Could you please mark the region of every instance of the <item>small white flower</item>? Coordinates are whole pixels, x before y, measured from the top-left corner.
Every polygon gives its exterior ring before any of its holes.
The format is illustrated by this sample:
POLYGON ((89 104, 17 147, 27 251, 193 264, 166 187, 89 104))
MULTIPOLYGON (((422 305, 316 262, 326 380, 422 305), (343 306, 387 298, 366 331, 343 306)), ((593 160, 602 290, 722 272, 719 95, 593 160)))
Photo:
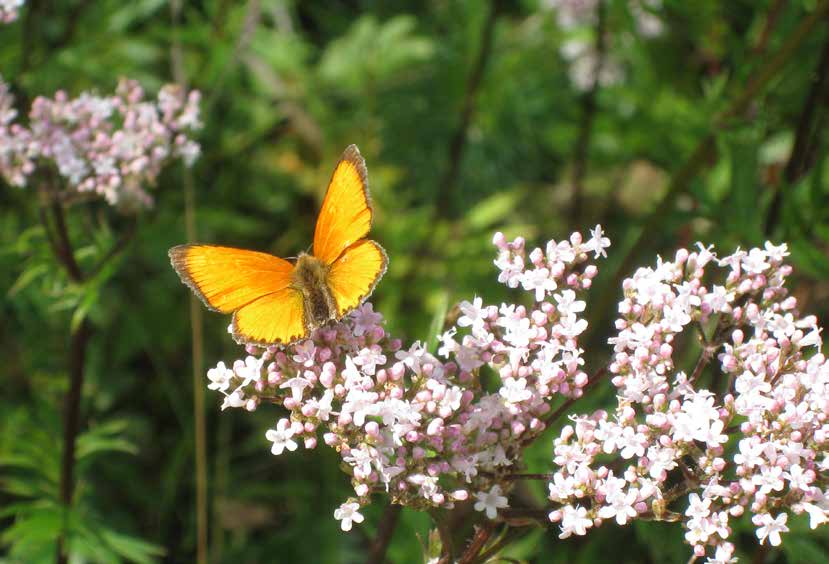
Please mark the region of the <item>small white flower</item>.
POLYGON ((281 419, 278 423, 276 429, 269 429, 266 433, 266 439, 273 442, 271 452, 275 455, 281 455, 284 450, 295 451, 298 445, 292 438, 294 434, 288 419, 281 419))
POLYGON ((386 362, 386 356, 382 354, 382 349, 377 345, 373 345, 370 347, 363 348, 353 360, 355 364, 361 366, 362 371, 368 375, 375 375, 377 365, 384 365, 386 362))
POLYGON ((459 305, 462 314, 458 319, 457 324, 461 327, 481 327, 485 323, 487 315, 487 308, 483 307, 482 299, 479 297, 475 297, 472 303, 463 300, 459 305))
POLYGON ((226 395, 223 402, 221 406, 221 410, 224 411, 227 407, 234 408, 238 408, 244 406, 246 402, 241 391, 237 389, 233 393, 226 395))
POLYGON ((420 374, 421 368, 421 362, 426 351, 421 342, 416 340, 408 350, 400 350, 395 353, 395 358, 402 362, 416 374, 420 374))
POLYGON ((692 493, 689 497, 690 504, 685 513, 685 515, 695 519, 706 517, 710 514, 711 499, 701 499, 697 493, 692 493))
POLYGON ((732 564, 738 562, 738 559, 732 556, 733 555, 734 547, 729 543, 725 543, 717 546, 716 551, 714 556, 707 559, 706 564, 732 564))
POLYGON ((555 290, 557 285, 554 279, 550 277, 550 271, 544 267, 525 271, 521 278, 521 282, 525 290, 535 292, 535 297, 536 301, 540 301, 544 300, 546 294, 555 290))
POLYGON ((585 243, 584 248, 589 251, 594 251, 594 258, 607 257, 605 249, 611 246, 610 238, 605 237, 601 225, 597 224, 595 228, 591 232, 591 239, 585 243))
POLYGON ((517 379, 511 378, 504 380, 503 385, 500 389, 499 393, 504 398, 506 402, 514 404, 530 399, 532 396, 532 391, 526 388, 527 382, 526 378, 522 378, 517 379))
POLYGON ((588 528, 592 527, 593 521, 587 517, 587 512, 586 508, 582 507, 565 506, 562 510, 561 530, 560 539, 567 538, 574 534, 581 536, 585 535, 588 528))
POLYGON ((211 368, 207 373, 207 377, 212 382, 208 385, 208 389, 217 390, 224 392, 230 387, 230 378, 234 375, 233 371, 227 368, 224 362, 219 362, 215 368, 211 368))
POLYGON ((476 492, 475 495, 477 501, 474 505, 475 511, 484 511, 489 519, 494 519, 497 515, 498 509, 500 509, 508 507, 508 499, 502 495, 502 491, 499 485, 494 485, 489 492, 476 492))
POLYGON ((359 513, 360 505, 355 502, 347 502, 342 504, 339 508, 334 511, 334 515, 335 519, 341 521, 341 529, 346 532, 352 530, 352 523, 362 523, 364 519, 363 515, 359 513))
POLYGON ((778 246, 773 245, 770 241, 766 241, 764 245, 765 250, 768 256, 768 258, 776 262, 781 262, 785 257, 789 255, 787 244, 784 243, 778 246))
POLYGON ((809 521, 811 529, 815 529, 820 525, 829 522, 829 515, 827 515, 827 511, 816 505, 804 502, 800 504, 803 510, 804 510, 808 513, 810 521, 809 521))
POLYGON ((742 266, 745 271, 752 274, 759 274, 768 269, 771 266, 766 262, 767 256, 766 252, 758 248, 754 248, 749 251, 748 255, 743 258, 742 262, 742 266))
POLYGON ((306 387, 312 386, 312 383, 304 377, 295 377, 286 381, 280 385, 280 389, 290 388, 294 401, 302 402, 303 392, 306 387))
POLYGON ((332 402, 334 395, 333 390, 327 389, 319 400, 315 399, 309 400, 308 404, 316 408, 316 417, 323 421, 328 421, 332 410, 332 402))
POLYGON ((788 532, 789 528, 786 525, 788 514, 784 512, 779 514, 776 518, 772 518, 770 514, 766 513, 759 516, 760 525, 756 531, 756 535, 763 545, 767 537, 772 546, 778 546, 782 543, 780 533, 788 532))
POLYGON ((567 317, 572 314, 583 312, 585 310, 586 302, 576 299, 576 293, 572 290, 568 289, 559 294, 554 294, 554 299, 557 303, 556 309, 562 317, 567 317))

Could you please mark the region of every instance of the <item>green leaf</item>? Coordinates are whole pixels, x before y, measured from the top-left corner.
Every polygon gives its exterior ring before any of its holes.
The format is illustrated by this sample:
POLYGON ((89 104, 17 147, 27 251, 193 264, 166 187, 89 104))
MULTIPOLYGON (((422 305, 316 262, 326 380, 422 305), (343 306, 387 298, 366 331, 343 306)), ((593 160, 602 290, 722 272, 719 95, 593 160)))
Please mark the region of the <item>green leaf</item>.
POLYGON ((762 226, 763 215, 758 196, 760 188, 758 174, 758 160, 759 136, 758 129, 750 128, 728 134, 725 139, 730 166, 730 198, 722 210, 726 215, 722 218, 722 222, 727 222, 745 244, 759 244, 763 239, 762 226))
POLYGON ((37 278, 45 274, 50 270, 50 266, 46 264, 37 264, 25 270, 24 270, 12 286, 7 292, 7 296, 11 298, 15 297, 17 293, 25 288, 37 278))
POLYGON ((515 213, 516 208, 521 198, 521 194, 515 190, 499 192, 479 202, 468 211, 466 215, 466 224, 476 230, 483 230, 490 227, 495 224, 503 221, 511 215, 515 213))
POLYGON ((105 541, 117 555, 139 564, 150 564, 156 561, 156 558, 164 556, 165 550, 161 547, 143 540, 139 538, 114 531, 114 530, 102 528, 99 533, 105 541))
POLYGON ((76 455, 79 460, 98 454, 108 452, 120 452, 130 454, 137 454, 138 450, 134 444, 120 435, 128 428, 128 423, 124 420, 115 420, 97 425, 79 436, 77 442, 77 451, 76 455))

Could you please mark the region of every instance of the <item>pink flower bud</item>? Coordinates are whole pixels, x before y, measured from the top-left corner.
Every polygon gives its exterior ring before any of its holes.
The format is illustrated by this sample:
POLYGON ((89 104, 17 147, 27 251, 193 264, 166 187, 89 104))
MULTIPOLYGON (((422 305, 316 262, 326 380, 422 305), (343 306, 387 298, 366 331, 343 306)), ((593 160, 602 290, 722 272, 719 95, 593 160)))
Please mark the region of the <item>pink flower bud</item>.
POLYGON ((436 418, 430 422, 427 428, 427 435, 432 436, 439 434, 442 431, 444 422, 442 418, 436 418))
POLYGON ((459 501, 464 501, 469 498, 469 494, 467 490, 459 489, 461 490, 455 490, 455 491, 451 493, 451 497, 456 500, 459 501))
POLYGON ((379 424, 374 421, 370 421, 365 424, 364 428, 367 435, 371 437, 379 437, 379 424))

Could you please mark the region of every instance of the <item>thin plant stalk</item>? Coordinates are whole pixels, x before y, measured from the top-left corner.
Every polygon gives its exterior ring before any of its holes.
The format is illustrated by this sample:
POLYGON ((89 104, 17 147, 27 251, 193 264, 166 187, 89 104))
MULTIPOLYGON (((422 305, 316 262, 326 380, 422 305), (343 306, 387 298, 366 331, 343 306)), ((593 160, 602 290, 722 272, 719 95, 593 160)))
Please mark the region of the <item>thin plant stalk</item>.
MULTIPOLYGON (((205 404, 202 378, 204 362, 203 341, 203 319, 201 305, 195 297, 190 295, 189 313, 191 321, 193 408, 196 508, 197 544, 197 564, 207 564, 208 559, 207 458, 205 404)), ((178 26, 182 5, 180 0, 171 3, 171 17, 173 29, 171 50, 170 54, 173 77, 176 82, 185 87, 187 83, 178 26)), ((185 206, 185 227, 187 242, 194 243, 197 237, 195 193, 192 173, 189 168, 185 168, 183 182, 185 206)))

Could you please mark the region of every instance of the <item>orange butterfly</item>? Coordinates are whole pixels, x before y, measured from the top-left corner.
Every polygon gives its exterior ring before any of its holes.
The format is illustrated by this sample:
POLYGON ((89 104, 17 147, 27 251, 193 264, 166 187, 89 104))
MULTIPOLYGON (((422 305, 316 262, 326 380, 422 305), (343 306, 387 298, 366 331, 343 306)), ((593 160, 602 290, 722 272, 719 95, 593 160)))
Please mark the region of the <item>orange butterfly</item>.
POLYGON ((388 258, 383 248, 377 242, 364 238, 370 230, 373 214, 367 184, 367 173, 364 160, 355 145, 350 145, 344 152, 333 173, 316 224, 312 254, 301 253, 294 263, 266 253, 209 245, 179 245, 169 250, 172 265, 180 277, 211 310, 233 314, 232 333, 237 342, 263 345, 292 343, 308 336, 310 332, 332 320, 338 320, 357 307, 370 295, 387 268, 388 258))

